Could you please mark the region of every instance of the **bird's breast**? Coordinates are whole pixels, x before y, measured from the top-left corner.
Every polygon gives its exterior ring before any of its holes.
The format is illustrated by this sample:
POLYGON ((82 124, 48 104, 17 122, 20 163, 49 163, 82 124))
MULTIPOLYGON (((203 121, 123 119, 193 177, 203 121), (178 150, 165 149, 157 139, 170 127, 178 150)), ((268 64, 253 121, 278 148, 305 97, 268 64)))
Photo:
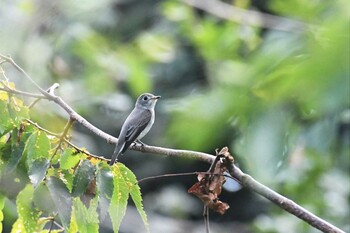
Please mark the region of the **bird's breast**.
POLYGON ((143 130, 137 138, 137 139, 141 139, 142 138, 148 133, 152 126, 155 120, 155 115, 154 110, 150 110, 151 112, 151 118, 144 130, 143 130))

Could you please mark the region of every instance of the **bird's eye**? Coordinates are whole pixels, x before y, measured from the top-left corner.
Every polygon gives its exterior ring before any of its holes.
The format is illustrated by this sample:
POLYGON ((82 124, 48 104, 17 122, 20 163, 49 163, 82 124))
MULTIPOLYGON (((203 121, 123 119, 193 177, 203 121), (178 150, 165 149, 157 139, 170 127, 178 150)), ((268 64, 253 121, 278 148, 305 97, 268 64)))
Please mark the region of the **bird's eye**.
POLYGON ((148 98, 149 97, 145 96, 143 98, 144 101, 148 100, 148 98))

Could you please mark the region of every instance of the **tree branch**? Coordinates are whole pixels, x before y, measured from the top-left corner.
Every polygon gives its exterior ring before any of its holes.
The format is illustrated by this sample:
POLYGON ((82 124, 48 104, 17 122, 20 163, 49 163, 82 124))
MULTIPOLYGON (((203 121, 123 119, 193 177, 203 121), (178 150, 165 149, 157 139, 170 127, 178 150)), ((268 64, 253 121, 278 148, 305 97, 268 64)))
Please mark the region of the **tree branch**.
POLYGON ((311 26, 303 22, 282 17, 251 10, 247 10, 233 6, 224 2, 216 0, 181 0, 186 4, 205 11, 217 17, 244 25, 259 27, 276 30, 283 31, 290 31, 294 32, 303 30, 311 26))
POLYGON ((324 232, 333 233, 345 233, 345 232, 322 219, 300 206, 293 201, 283 196, 260 183, 250 176, 244 173, 236 166, 232 165, 230 170, 230 174, 241 182, 241 185, 263 196, 285 210, 306 222, 312 226, 324 232))
POLYGON ((42 99, 46 99, 46 97, 40 94, 36 94, 28 92, 21 91, 12 89, 8 87, 0 87, 0 91, 4 91, 9 93, 25 96, 35 98, 42 99))
MULTIPOLYGON (((311 213, 291 200, 281 195, 260 183, 248 175, 244 173, 237 167, 233 163, 229 169, 231 175, 236 179, 245 187, 263 196, 285 210, 301 219, 316 228, 324 232, 335 233, 345 233, 345 232, 322 219, 311 213)), ((10 58, 0 54, 0 58, 10 62, 18 70, 24 74, 27 79, 37 87, 42 94, 50 100, 53 101, 66 111, 71 119, 77 121, 92 132, 110 143, 117 143, 118 139, 104 132, 93 125, 86 120, 76 112, 59 97, 42 89, 29 75, 10 58)), ((209 154, 200 152, 185 150, 180 150, 144 145, 142 146, 135 143, 130 148, 134 150, 168 156, 183 157, 204 161, 211 163, 215 160, 216 156, 209 154)))

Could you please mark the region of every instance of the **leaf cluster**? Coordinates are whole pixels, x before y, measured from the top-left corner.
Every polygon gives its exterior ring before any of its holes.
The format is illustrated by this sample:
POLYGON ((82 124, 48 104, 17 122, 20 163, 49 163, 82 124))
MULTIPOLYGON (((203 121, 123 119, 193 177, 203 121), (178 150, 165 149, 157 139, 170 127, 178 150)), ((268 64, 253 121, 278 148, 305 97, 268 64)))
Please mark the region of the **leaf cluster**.
MULTIPOLYGON (((88 154, 71 147, 62 139, 65 135, 59 137, 34 126, 27 121, 30 117, 28 107, 24 105, 22 100, 4 91, 0 91, 0 214, 0 223, 3 218, 2 209, 6 198, 16 200, 18 217, 12 227, 12 232, 60 232, 64 231, 71 232, 99 232, 100 223, 109 221, 105 221, 108 216, 114 232, 118 232, 127 208, 129 196, 134 203, 139 213, 147 231, 149 231, 146 214, 143 208, 141 192, 135 176, 132 171, 122 164, 118 163, 112 166, 108 166, 105 161, 91 158, 88 154)), ((14 84, 8 83, 14 89, 14 84)))

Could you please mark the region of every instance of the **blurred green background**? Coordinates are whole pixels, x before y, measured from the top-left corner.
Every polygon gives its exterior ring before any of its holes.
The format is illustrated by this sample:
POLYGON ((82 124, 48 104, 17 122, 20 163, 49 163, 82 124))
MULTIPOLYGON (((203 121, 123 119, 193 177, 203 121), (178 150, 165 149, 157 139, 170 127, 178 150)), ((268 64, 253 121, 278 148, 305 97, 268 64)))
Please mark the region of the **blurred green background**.
MULTIPOLYGON (((246 0, 224 1, 231 6, 263 12, 304 22, 310 26, 286 31, 248 26, 212 15, 205 11, 194 8, 181 1, 135 0, 70 1, 20 0, 0 0, 0 53, 9 55, 45 89, 57 81, 61 85, 56 93, 93 124, 116 137, 124 120, 131 110, 138 95, 148 91, 163 96, 156 108, 157 116, 155 125, 143 141, 148 144, 173 148, 196 150, 211 153, 217 148, 228 146, 240 167, 259 181, 291 199, 322 218, 349 232, 350 170, 350 47, 350 10, 348 1, 270 0, 266 1, 246 0)), ((151 180, 140 184, 152 232, 204 232, 201 202, 186 191, 197 180, 194 176, 151 180)), ((316 230, 257 195, 231 184, 223 191, 222 200, 230 204, 230 210, 223 216, 211 214, 211 232, 317 232, 316 230)), ((135 172, 138 178, 169 173, 207 170, 208 164, 186 159, 169 158, 129 151, 119 159, 135 172)), ((42 101, 30 112, 33 119, 52 131, 61 132, 68 116, 54 104, 42 101)), ((73 142, 93 153, 109 157, 115 148, 76 124, 73 133, 73 142)), ((143 227, 132 206, 130 206, 120 232, 140 232, 143 227)), ((37 91, 7 64, 6 74, 20 90, 37 91)), ((16 218, 15 202, 8 199, 5 203, 4 230, 8 232, 16 218)), ((101 225, 101 232, 112 232, 109 228, 101 225)), ((279 26, 287 28, 286 22, 281 21, 279 26)))

